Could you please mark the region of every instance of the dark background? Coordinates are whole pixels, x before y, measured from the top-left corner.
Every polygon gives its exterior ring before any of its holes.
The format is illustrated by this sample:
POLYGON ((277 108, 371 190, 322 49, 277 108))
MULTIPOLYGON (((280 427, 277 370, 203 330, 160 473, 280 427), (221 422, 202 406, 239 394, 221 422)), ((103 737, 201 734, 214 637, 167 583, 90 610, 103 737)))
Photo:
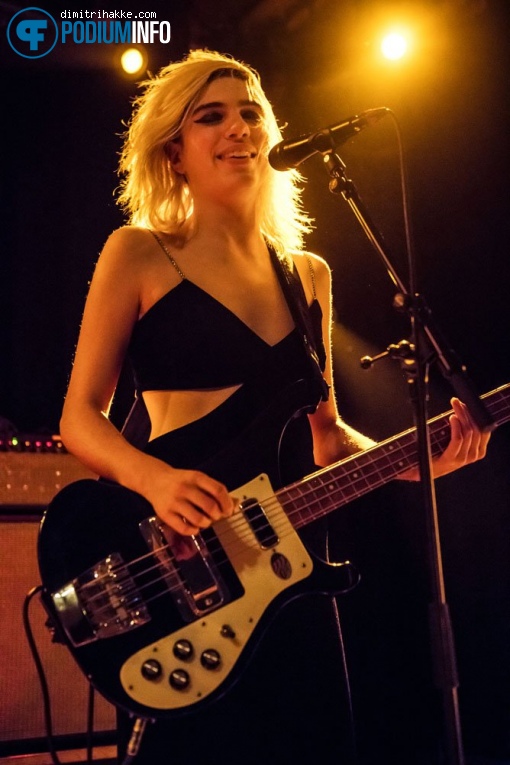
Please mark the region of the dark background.
MULTIPOLYGON (((180 56, 190 47, 210 47, 243 59, 260 70, 265 88, 288 137, 321 127, 381 104, 394 110, 403 133, 420 291, 425 295, 437 321, 469 371, 480 394, 510 381, 508 280, 509 212, 507 185, 509 176, 508 13, 505 0, 433 0, 413 3, 364 0, 231 0, 220 2, 148 3, 146 7, 172 23, 172 41, 168 46, 148 45, 150 71, 180 56), (406 18, 416 31, 416 48, 407 63, 386 65, 376 55, 377 34, 392 15, 406 18)), ((97 256, 110 231, 123 223, 114 198, 120 135, 138 87, 116 70, 110 46, 58 46, 45 59, 26 61, 9 50, 4 29, 19 6, 0 4, 1 133, 1 232, 0 415, 12 432, 56 433, 88 283, 97 256)), ((422 735, 430 744, 437 699, 428 695, 429 675, 424 620, 427 597, 423 515, 416 487, 390 487, 347 509, 338 520, 338 554, 352 556, 363 572, 362 586, 341 602, 362 761, 416 763, 407 752, 422 735)), ((510 761, 509 475, 510 433, 507 425, 494 434, 487 460, 437 482, 447 594, 453 617, 461 682, 460 697, 466 751, 472 763, 510 761)), ((386 437, 413 424, 406 386, 396 362, 384 361, 368 373, 359 369, 359 356, 379 351, 409 334, 408 322, 392 310, 393 285, 343 200, 330 194, 319 157, 301 166, 306 179, 305 204, 317 222, 308 246, 323 255, 334 269, 335 357, 339 405, 345 419, 375 438, 386 437)), ((407 279, 397 141, 393 121, 388 117, 341 148, 341 156, 394 255, 396 268, 407 279)), ((451 386, 432 371, 430 414, 447 409, 451 386)), ((43 7, 56 16, 67 6, 46 2, 43 7)), ((104 0, 102 9, 139 7, 104 0)), ((118 417, 125 404, 119 397, 118 417)))

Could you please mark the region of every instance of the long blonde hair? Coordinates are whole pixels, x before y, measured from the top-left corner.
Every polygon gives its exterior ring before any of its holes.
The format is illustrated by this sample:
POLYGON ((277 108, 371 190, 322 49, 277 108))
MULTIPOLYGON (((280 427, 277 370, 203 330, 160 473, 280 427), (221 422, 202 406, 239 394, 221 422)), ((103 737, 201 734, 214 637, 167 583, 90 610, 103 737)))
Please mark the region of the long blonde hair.
MULTIPOLYGON (((122 176, 118 201, 128 215, 130 224, 162 231, 182 241, 190 236, 193 226, 193 201, 185 178, 173 170, 167 151, 169 141, 177 139, 187 116, 211 80, 229 73, 245 81, 250 92, 262 108, 268 139, 266 150, 283 139, 271 106, 261 87, 259 75, 255 70, 229 56, 206 50, 194 50, 183 59, 164 67, 157 76, 142 83, 145 92, 135 100, 132 117, 127 130, 119 164, 119 172, 122 176)), ((311 230, 311 219, 303 212, 300 202, 301 190, 297 183, 302 179, 297 171, 276 172, 268 165, 260 201, 261 234, 282 255, 290 250, 303 249, 303 235, 311 230)))

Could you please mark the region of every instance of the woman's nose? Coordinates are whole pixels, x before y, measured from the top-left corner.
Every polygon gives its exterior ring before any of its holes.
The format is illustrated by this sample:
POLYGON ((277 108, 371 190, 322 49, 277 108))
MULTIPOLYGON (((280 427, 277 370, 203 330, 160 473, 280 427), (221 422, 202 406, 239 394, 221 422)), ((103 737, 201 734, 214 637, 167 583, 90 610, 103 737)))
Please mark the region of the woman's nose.
POLYGON ((250 131, 248 123, 244 119, 241 115, 235 115, 227 124, 227 135, 230 137, 244 137, 248 135, 250 131))

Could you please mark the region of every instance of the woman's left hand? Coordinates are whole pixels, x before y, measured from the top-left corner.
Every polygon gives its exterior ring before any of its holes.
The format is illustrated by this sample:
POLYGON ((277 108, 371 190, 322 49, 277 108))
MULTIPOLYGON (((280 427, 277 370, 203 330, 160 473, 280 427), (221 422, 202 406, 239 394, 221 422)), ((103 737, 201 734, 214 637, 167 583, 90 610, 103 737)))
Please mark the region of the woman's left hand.
MULTIPOLYGON (((457 398, 451 398, 453 411, 449 419, 451 431, 451 436, 449 444, 443 453, 432 460, 433 474, 434 478, 442 476, 481 459, 485 456, 488 442, 490 438, 490 432, 482 433, 473 420, 466 405, 457 398)), ((399 479, 412 480, 419 480, 419 468, 413 468, 399 475, 399 479)))

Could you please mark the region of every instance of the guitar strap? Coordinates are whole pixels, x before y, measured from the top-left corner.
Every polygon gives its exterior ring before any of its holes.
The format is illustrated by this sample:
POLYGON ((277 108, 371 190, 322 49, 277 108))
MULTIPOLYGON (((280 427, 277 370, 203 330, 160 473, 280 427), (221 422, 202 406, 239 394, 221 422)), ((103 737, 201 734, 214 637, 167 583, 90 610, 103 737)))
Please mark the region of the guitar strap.
POLYGON ((310 319, 309 310, 303 286, 300 278, 296 271, 290 268, 287 261, 279 258, 276 252, 272 247, 268 246, 273 266, 275 270, 287 303, 297 329, 300 334, 307 356, 310 362, 313 380, 317 384, 321 400, 327 401, 329 396, 329 387, 323 376, 318 352, 319 340, 316 335, 310 319))

